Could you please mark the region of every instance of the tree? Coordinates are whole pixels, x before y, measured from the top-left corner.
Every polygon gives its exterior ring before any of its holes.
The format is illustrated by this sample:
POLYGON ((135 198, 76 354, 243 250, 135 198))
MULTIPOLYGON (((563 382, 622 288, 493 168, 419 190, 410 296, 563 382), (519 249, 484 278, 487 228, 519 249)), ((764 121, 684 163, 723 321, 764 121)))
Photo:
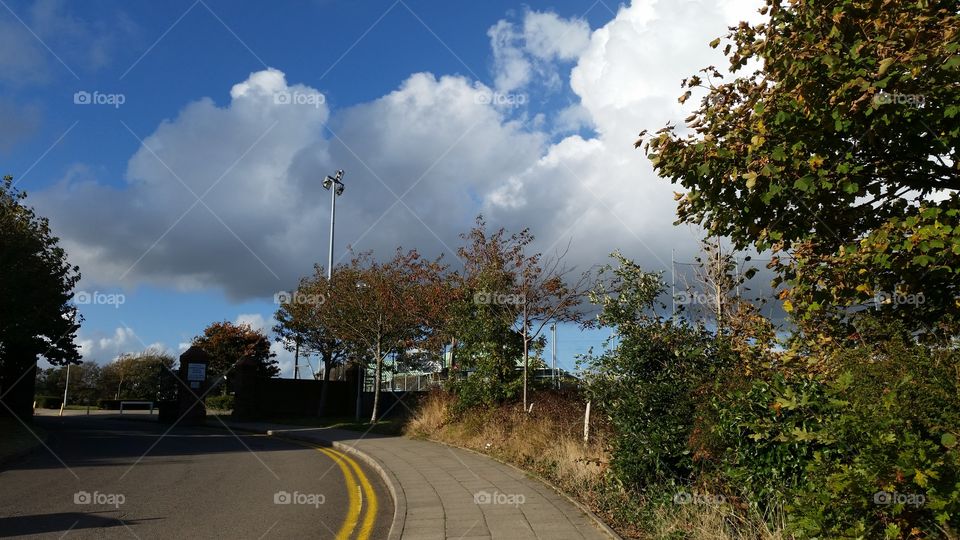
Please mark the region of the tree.
POLYGON ((78 267, 70 265, 57 237, 53 236, 47 219, 36 215, 33 209, 21 203, 27 194, 16 189, 11 176, 6 176, 0 184, 0 406, 0 416, 12 414, 24 418, 31 418, 37 356, 42 356, 54 366, 80 362, 80 354, 75 341, 81 318, 75 306, 69 303, 73 296, 73 289, 80 278, 78 267))
POLYGON ((275 315, 277 322, 273 329, 277 341, 290 351, 305 354, 313 353, 319 355, 323 364, 321 395, 317 414, 323 416, 326 404, 331 370, 346 361, 347 353, 345 344, 333 334, 326 323, 321 311, 330 308, 327 299, 329 285, 324 268, 315 265, 314 276, 302 278, 296 290, 292 294, 284 296, 275 315))
POLYGON ((173 371, 177 362, 175 358, 161 350, 149 348, 141 352, 132 354, 128 353, 122 354, 102 368, 100 385, 105 398, 117 400, 122 399, 155 399, 159 391, 162 370, 173 371))
MULTIPOLYGON (((192 344, 199 347, 209 354, 208 378, 222 377, 225 383, 229 378, 230 374, 240 360, 248 357, 257 363, 257 376, 269 378, 279 375, 280 371, 274 354, 270 349, 270 341, 264 333, 253 329, 247 324, 234 324, 227 321, 213 323, 206 327, 203 334, 195 337, 192 344)), ((224 384, 223 391, 225 393, 229 385, 224 384)))
POLYGON ((341 266, 333 272, 328 299, 331 308, 320 311, 323 324, 351 350, 357 351, 360 358, 371 358, 374 364, 374 399, 371 424, 379 419, 379 402, 384 360, 399 351, 412 348, 437 348, 441 335, 439 322, 443 320, 448 298, 442 277, 445 267, 439 260, 424 260, 415 249, 404 253, 399 248, 393 258, 383 263, 375 261, 369 252, 356 255, 349 264, 341 266))
MULTIPOLYGON (((960 100, 960 16, 953 1, 905 2, 789 2, 769 0, 761 11, 768 19, 754 26, 742 23, 728 34, 724 52, 736 77, 729 81, 713 66, 683 81, 682 103, 696 92, 705 94, 697 110, 686 119, 690 131, 681 134, 670 124, 646 141, 645 149, 657 172, 687 190, 677 195, 679 220, 705 226, 710 235, 729 236, 738 249, 751 245, 761 251, 769 249, 781 255, 771 265, 789 288, 783 293, 784 307, 810 332, 826 333, 823 326, 837 326, 840 337, 849 333, 853 313, 867 306, 905 322, 912 331, 956 333, 960 291, 960 188, 958 147, 960 100), (925 294, 923 303, 882 302, 877 299, 925 294)), ((645 130, 636 145, 645 144, 645 130)), ((709 45, 719 47, 720 37, 709 45)))
MULTIPOLYGON (((566 251, 546 259, 539 253, 527 255, 527 251, 534 238, 528 228, 509 236, 503 228, 488 234, 486 223, 482 216, 478 216, 474 228, 462 238, 468 242, 458 253, 465 264, 465 273, 462 286, 471 294, 467 296, 475 305, 469 318, 459 318, 464 324, 460 331, 482 338, 481 343, 497 343, 498 352, 486 351, 490 359, 498 361, 501 353, 510 350, 505 347, 511 337, 507 329, 512 329, 520 339, 523 362, 523 410, 528 408, 528 376, 531 348, 542 344, 542 330, 551 322, 580 322, 581 316, 579 306, 583 298, 583 287, 589 277, 585 272, 574 284, 567 284, 567 278, 573 271, 562 264, 566 251), (499 334, 499 343, 489 339, 499 334)), ((499 368, 515 370, 515 361, 508 365, 498 362, 499 368)))

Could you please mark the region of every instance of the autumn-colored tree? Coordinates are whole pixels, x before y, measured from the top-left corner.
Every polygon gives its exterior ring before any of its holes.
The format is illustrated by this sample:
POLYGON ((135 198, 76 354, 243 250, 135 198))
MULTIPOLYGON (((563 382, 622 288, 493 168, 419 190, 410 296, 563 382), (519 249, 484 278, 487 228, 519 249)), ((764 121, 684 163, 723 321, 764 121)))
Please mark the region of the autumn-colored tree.
POLYGON ((321 393, 318 414, 323 416, 328 394, 328 383, 332 369, 336 366, 343 364, 347 357, 346 345, 331 330, 326 324, 327 318, 322 317, 322 311, 332 307, 326 300, 329 293, 329 285, 324 267, 317 265, 313 276, 302 278, 296 290, 279 298, 280 306, 275 315, 277 322, 273 329, 277 340, 288 350, 301 354, 317 354, 323 364, 321 393))
MULTIPOLYGON (((584 274, 570 284, 567 279, 574 272, 563 264, 566 250, 548 259, 539 253, 527 254, 534 239, 529 229, 510 234, 503 228, 490 232, 482 216, 477 216, 474 228, 462 237, 467 244, 459 249, 459 256, 465 266, 463 275, 458 277, 459 299, 454 303, 456 316, 451 330, 461 345, 459 352, 466 355, 481 377, 491 378, 491 382, 506 385, 516 376, 516 360, 523 359, 522 390, 524 409, 528 407, 528 377, 531 350, 543 347, 543 330, 550 322, 578 322, 581 318, 580 305, 588 275, 584 274)), ((505 398, 504 389, 485 392, 488 397, 480 401, 505 398)))
POLYGON ((749 246, 782 254, 772 264, 785 284, 784 305, 803 329, 826 340, 851 334, 854 314, 865 307, 901 320, 907 328, 921 334, 956 334, 960 303, 960 155, 960 121, 960 18, 955 1, 867 2, 856 0, 797 2, 766 0, 765 20, 755 25, 743 23, 731 30, 723 49, 734 77, 728 80, 713 66, 683 81, 682 103, 696 93, 704 97, 687 122, 690 129, 679 132, 669 125, 649 139, 641 139, 657 172, 686 189, 678 195, 680 220, 705 226, 709 235, 729 236, 738 249, 749 246), (917 298, 923 294, 924 302, 883 301, 892 298, 917 298))
POLYGON ((75 341, 81 318, 75 306, 68 302, 73 298, 73 290, 80 277, 78 267, 70 265, 57 237, 53 236, 47 219, 36 214, 33 209, 23 204, 26 193, 15 189, 12 177, 5 176, 0 184, 0 416, 14 415, 28 419, 32 417, 36 362, 40 355, 54 366, 80 362, 80 354, 75 341))
POLYGON ((428 349, 437 347, 442 334, 438 329, 444 317, 449 296, 442 277, 446 267, 438 260, 426 260, 415 250, 404 252, 399 248, 393 258, 385 262, 377 262, 370 253, 357 254, 348 264, 339 266, 333 273, 327 300, 329 309, 323 309, 319 313, 323 324, 351 350, 357 351, 360 356, 372 359, 374 366, 374 399, 371 424, 379 419, 379 402, 384 360, 399 351, 414 348, 428 349))
MULTIPOLYGON (((249 324, 234 324, 227 321, 213 323, 206 327, 203 334, 194 338, 192 344, 201 348, 210 355, 207 377, 211 379, 221 376, 226 382, 239 362, 246 357, 256 362, 258 377, 274 377, 281 373, 274 354, 270 349, 270 341, 264 333, 253 329, 249 324)), ((223 386, 225 393, 228 385, 223 386)))

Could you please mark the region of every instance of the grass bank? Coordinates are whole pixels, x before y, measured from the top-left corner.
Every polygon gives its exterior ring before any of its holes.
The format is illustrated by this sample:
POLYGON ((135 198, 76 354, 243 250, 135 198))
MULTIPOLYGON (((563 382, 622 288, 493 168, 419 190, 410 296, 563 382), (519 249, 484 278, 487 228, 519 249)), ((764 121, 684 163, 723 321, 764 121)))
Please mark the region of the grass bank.
POLYGON ((590 509, 625 538, 668 538, 704 540, 747 539, 777 540, 784 537, 777 530, 769 528, 761 517, 750 515, 749 511, 723 501, 714 501, 692 496, 688 499, 684 490, 665 486, 646 493, 628 493, 610 479, 608 472, 611 456, 609 428, 594 414, 588 443, 583 441, 584 404, 574 396, 543 392, 536 395, 532 412, 526 415, 519 404, 506 404, 495 408, 469 411, 460 415, 453 415, 454 396, 438 392, 425 399, 404 428, 408 436, 435 440, 474 450, 519 467, 547 480, 590 509))

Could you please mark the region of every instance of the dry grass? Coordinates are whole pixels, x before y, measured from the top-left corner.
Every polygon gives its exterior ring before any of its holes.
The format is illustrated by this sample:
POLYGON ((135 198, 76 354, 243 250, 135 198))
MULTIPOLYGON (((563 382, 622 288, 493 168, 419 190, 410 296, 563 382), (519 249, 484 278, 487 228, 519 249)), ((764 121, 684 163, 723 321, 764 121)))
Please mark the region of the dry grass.
POLYGON ((606 480, 610 458, 608 429, 603 425, 592 424, 590 442, 585 444, 582 439, 583 405, 575 397, 542 392, 536 395, 532 414, 525 414, 519 405, 507 405, 483 411, 472 411, 457 419, 452 415, 453 396, 437 391, 421 402, 419 408, 406 424, 405 433, 410 436, 427 438, 472 449, 513 464, 545 478, 594 511, 621 535, 628 538, 679 538, 699 540, 784 540, 783 535, 767 526, 761 516, 747 515, 729 505, 681 504, 654 505, 646 503, 638 497, 613 488, 606 480))

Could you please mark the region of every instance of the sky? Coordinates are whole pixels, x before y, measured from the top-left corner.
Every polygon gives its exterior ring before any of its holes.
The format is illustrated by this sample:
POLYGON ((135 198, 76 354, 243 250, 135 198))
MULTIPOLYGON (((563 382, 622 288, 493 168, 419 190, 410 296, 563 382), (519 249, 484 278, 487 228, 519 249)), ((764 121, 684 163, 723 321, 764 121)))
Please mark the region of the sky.
MULTIPOLYGON (((567 249, 567 263, 583 271, 604 263, 615 248, 670 280, 671 260, 692 261, 702 234, 690 226, 675 226, 674 185, 657 177, 634 141, 641 130, 682 123, 697 100, 679 104, 680 81, 708 65, 724 65, 721 55, 706 45, 740 20, 757 20, 760 3, 750 0, 640 0, 627 4, 599 1, 466 2, 309 0, 284 2, 93 0, 86 2, 1 0, 0 17, 0 172, 11 175, 51 226, 82 275, 77 302, 84 321, 78 337, 85 360, 101 362, 154 345, 178 354, 210 322, 228 320, 270 331, 278 292, 289 290, 328 254, 330 200, 321 179, 343 168, 345 192, 337 201, 335 261, 343 261, 352 249, 390 255, 397 246, 444 258, 455 269, 460 238, 481 212, 491 226, 532 230, 536 249, 550 256, 567 249)), ((572 370, 577 355, 601 344, 605 331, 584 332, 566 324, 558 329, 559 366, 572 370)), ((276 347, 285 376, 291 375, 292 355, 276 347)))

